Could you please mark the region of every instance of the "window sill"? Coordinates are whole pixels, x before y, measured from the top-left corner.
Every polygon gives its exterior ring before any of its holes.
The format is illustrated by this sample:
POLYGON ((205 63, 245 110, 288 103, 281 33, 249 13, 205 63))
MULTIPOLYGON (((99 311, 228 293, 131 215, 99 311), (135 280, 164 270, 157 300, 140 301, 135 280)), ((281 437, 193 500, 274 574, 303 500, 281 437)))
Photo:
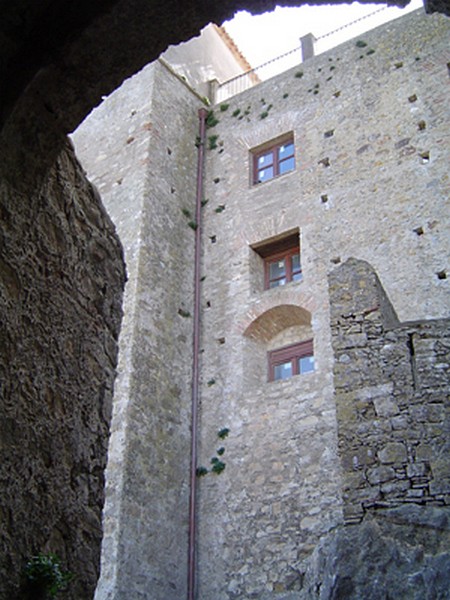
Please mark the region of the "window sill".
POLYGON ((300 280, 296 281, 291 281, 283 285, 278 286, 270 288, 266 288, 261 291, 263 293, 269 292, 273 293, 275 291, 280 291, 287 288, 291 288, 293 286, 299 285, 303 283, 304 279, 303 276, 300 280))
POLYGON ((315 376, 319 374, 318 368, 313 371, 301 374, 297 374, 285 379, 269 380, 266 381, 266 385, 271 384, 298 385, 296 384, 302 385, 302 390, 306 392, 311 391, 311 387, 315 387, 318 382, 315 376))
POLYGON ((281 174, 277 175, 267 181, 256 183, 251 182, 249 186, 250 190, 257 189, 261 189, 261 187, 265 187, 269 184, 271 183, 279 180, 288 177, 296 172, 296 169, 292 169, 294 170, 281 174))

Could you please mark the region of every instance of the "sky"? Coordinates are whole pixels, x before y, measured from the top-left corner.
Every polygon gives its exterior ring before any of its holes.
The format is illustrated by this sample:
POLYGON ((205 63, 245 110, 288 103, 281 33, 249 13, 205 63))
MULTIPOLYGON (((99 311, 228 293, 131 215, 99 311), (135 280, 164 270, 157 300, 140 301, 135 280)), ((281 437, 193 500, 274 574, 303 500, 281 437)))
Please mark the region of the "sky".
POLYGON ((361 22, 345 28, 340 32, 318 41, 315 46, 316 55, 379 25, 423 6, 422 0, 412 0, 406 8, 386 7, 379 4, 360 4, 316 6, 303 6, 298 8, 277 6, 275 11, 253 16, 248 11, 239 11, 232 20, 226 21, 223 25, 249 63, 255 67, 299 46, 299 39, 304 35, 311 33, 318 38, 364 16, 378 11, 374 16, 363 19, 361 22))

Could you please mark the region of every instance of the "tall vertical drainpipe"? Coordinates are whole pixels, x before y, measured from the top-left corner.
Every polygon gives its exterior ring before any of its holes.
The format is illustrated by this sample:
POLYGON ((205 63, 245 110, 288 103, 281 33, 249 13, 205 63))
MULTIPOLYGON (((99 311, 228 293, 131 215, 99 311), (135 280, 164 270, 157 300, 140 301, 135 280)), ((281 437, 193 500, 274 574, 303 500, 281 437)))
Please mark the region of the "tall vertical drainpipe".
POLYGON ((197 461, 198 407, 200 322, 200 290, 201 232, 201 214, 203 194, 203 177, 206 123, 207 111, 204 107, 199 112, 199 136, 197 164, 197 179, 195 221, 196 225, 195 236, 194 283, 194 308, 193 331, 193 353, 192 386, 191 431, 191 458, 190 481, 189 522, 187 600, 195 600, 196 584, 196 503, 197 479, 196 473, 197 461))

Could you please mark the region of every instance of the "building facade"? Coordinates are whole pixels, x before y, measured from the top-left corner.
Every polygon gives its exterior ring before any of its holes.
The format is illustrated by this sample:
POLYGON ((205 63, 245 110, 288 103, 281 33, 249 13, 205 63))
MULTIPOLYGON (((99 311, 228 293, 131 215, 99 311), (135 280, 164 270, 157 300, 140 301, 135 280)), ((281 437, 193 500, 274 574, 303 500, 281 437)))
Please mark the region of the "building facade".
POLYGON ((201 223, 195 221, 200 95, 162 61, 153 63, 115 92, 74 134, 76 151, 116 225, 125 250, 128 273, 108 469, 101 580, 97 600, 135 598, 178 600, 185 597, 188 566, 191 390, 194 278, 194 241, 199 227, 202 241, 198 491, 195 529, 198 535, 196 570, 198 600, 375 597, 394 588, 393 575, 380 558, 371 574, 363 573, 370 549, 360 553, 361 561, 335 549, 350 543, 363 549, 369 527, 371 541, 392 537, 382 556, 401 545, 396 566, 405 598, 422 598, 430 586, 442 599, 448 586, 444 574, 449 563, 447 522, 449 497, 449 178, 448 174, 450 29, 446 17, 416 12, 346 43, 209 109, 205 147, 201 223), (433 531, 427 542, 413 533, 401 544, 409 526, 416 533, 421 522, 433 531))

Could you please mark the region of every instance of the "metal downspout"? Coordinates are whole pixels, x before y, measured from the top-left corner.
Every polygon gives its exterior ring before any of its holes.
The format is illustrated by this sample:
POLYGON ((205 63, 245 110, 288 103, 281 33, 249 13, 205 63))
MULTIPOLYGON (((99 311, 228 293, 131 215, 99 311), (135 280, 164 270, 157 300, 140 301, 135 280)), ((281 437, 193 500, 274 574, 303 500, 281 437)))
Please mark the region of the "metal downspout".
POLYGON ((197 480, 196 472, 197 464, 197 441, 199 366, 200 316, 200 270, 201 248, 201 213, 203 193, 203 176, 206 121, 207 111, 204 107, 198 110, 199 120, 199 136, 197 170, 197 183, 196 198, 195 221, 196 225, 195 234, 194 290, 193 350, 192 388, 191 437, 190 500, 189 505, 189 531, 188 554, 188 587, 187 600, 195 600, 196 574, 196 502, 197 480))

